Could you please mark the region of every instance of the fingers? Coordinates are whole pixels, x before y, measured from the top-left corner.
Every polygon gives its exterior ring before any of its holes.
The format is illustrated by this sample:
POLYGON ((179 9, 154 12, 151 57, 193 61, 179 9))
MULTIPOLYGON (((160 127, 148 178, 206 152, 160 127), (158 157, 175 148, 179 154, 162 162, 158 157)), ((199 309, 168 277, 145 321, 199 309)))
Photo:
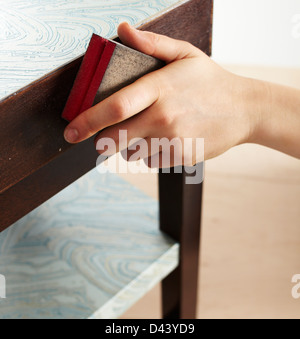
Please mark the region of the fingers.
MULTIPOLYGON (((185 158, 184 157, 182 145, 180 138, 173 138, 172 140, 167 138, 159 138, 141 137, 141 132, 137 125, 129 130, 124 129, 123 126, 110 128, 100 133, 96 140, 96 148, 99 154, 106 157, 114 155, 116 153, 121 152, 122 157, 127 161, 132 162, 143 160, 148 167, 153 168, 168 168, 176 166, 189 165, 189 164, 184 163, 185 158)), ((148 131, 144 131, 145 135, 148 131)))
MULTIPOLYGON (((155 153, 159 152, 158 146, 152 149, 151 145, 152 141, 157 141, 161 135, 171 133, 170 128, 172 127, 167 123, 171 118, 167 118, 159 104, 155 103, 150 107, 131 118, 117 124, 109 127, 99 133, 95 140, 97 151, 101 154, 103 154, 105 141, 109 143, 108 139, 112 140, 116 146, 114 147, 113 152, 114 153, 127 149, 128 160, 135 161, 135 157, 130 158, 138 149, 140 157, 143 159, 155 153), (169 126, 169 131, 165 128, 169 126)), ((111 155, 113 154, 105 151, 105 155, 111 155)))
POLYGON ((191 56, 194 56, 198 52, 197 48, 186 42, 178 40, 172 39, 168 37, 150 32, 145 32, 137 30, 131 26, 127 23, 123 23, 119 25, 118 34, 123 43, 130 47, 131 47, 144 53, 150 55, 167 62, 168 63, 191 56))
MULTIPOLYGON (((149 168, 168 168, 176 166, 192 166, 196 163, 193 159, 189 159, 189 162, 186 162, 187 158, 184 153, 184 144, 180 138, 175 138, 171 139, 167 138, 159 138, 141 137, 141 133, 137 124, 129 130, 125 129, 120 123, 120 126, 111 128, 100 133, 96 140, 96 148, 99 154, 107 157, 119 152, 121 152, 122 157, 129 162, 134 162, 142 159, 149 168)), ((148 130, 143 130, 144 134, 148 134, 148 130)))
MULTIPOLYGON (((147 136, 151 132, 149 124, 145 123, 146 120, 144 111, 134 118, 110 127, 99 133, 99 134, 95 139, 95 143, 98 153, 103 155, 110 156, 116 153, 126 149, 129 147, 134 150, 137 148, 133 145, 139 140, 147 140, 147 136), (104 146, 110 144, 112 139, 114 146, 111 150, 106 150, 104 146)), ((145 158, 148 153, 148 148, 145 154, 145 158)))
MULTIPOLYGON (((141 78, 131 85, 119 91, 97 105, 82 113, 68 125, 65 131, 65 138, 68 143, 77 143, 87 139, 103 129, 126 120, 139 113, 149 107, 159 99, 162 86, 161 81, 160 70, 149 74, 141 78)), ((124 23, 119 26, 119 34, 121 39, 128 45, 136 49, 166 61, 171 62, 197 53, 198 49, 183 41, 176 40, 160 35, 148 32, 139 31, 124 23)))
POLYGON ((89 138, 101 130, 108 127, 119 123, 128 119, 146 109, 159 99, 160 95, 160 90, 155 72, 154 72, 141 78, 131 85, 124 88, 85 112, 81 114, 68 125, 65 131, 65 139, 70 143, 77 143, 89 138))

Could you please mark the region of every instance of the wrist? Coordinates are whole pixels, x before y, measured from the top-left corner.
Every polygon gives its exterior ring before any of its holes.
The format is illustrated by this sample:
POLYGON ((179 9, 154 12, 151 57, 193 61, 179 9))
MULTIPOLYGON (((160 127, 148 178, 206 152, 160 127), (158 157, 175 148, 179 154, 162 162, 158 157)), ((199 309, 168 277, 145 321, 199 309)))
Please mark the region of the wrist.
POLYGON ((242 111, 245 117, 246 125, 244 138, 241 143, 253 143, 262 144, 265 142, 263 140, 266 134, 267 129, 271 118, 271 105, 272 99, 270 85, 269 83, 263 81, 247 78, 241 78, 243 95, 241 96, 242 102, 242 111))

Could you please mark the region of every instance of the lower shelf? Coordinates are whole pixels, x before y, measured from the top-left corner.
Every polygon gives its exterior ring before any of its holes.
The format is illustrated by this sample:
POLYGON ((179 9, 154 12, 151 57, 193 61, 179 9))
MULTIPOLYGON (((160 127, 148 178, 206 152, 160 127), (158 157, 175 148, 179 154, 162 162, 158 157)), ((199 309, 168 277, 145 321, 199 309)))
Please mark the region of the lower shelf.
POLYGON ((32 319, 53 318, 101 318, 112 319, 120 316, 142 296, 177 267, 179 254, 179 245, 158 230, 158 203, 114 174, 100 174, 94 170, 89 173, 0 234, 0 273, 6 277, 6 299, 0 299, 0 318, 28 318, 32 319))

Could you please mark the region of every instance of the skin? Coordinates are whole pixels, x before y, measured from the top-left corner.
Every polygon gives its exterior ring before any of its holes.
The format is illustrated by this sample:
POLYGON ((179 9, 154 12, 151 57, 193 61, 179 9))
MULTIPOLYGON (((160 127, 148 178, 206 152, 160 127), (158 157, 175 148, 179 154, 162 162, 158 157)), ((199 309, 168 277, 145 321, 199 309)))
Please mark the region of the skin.
MULTIPOLYGON (((300 91, 298 90, 235 75, 223 69, 197 48, 186 42, 147 32, 139 31, 124 23, 119 26, 118 33, 123 43, 137 50, 165 61, 167 65, 161 69, 145 76, 83 113, 71 122, 65 131, 65 139, 71 143, 80 142, 100 132, 96 137, 95 142, 102 138, 111 138, 116 142, 119 152, 129 146, 118 139, 119 130, 128 130, 128 140, 135 138, 145 138, 151 153, 150 139, 166 137, 170 140, 174 138, 205 138, 205 160, 213 158, 242 143, 257 143, 283 152, 300 159, 300 91)), ((197 163, 201 158, 193 151, 191 165, 197 163)), ((161 159, 161 154, 150 154, 161 159)), ((171 165, 176 164, 173 156, 171 165)), ((147 164, 151 166, 151 161, 147 164)))

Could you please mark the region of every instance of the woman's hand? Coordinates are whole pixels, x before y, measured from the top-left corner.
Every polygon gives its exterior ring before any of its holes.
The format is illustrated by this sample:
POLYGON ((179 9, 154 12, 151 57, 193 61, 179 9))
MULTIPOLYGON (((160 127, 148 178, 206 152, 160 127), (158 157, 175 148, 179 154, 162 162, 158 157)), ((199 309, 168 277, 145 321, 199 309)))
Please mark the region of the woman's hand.
MULTIPOLYGON (((260 109, 256 102, 256 97, 261 91, 257 90, 257 86, 265 87, 265 83, 255 83, 256 90, 253 89, 253 80, 242 78, 225 71, 197 48, 188 43, 152 33, 139 31, 124 23, 119 26, 118 34, 123 43, 137 50, 165 61, 167 65, 163 68, 145 76, 80 115, 66 127, 65 136, 66 140, 71 143, 81 142, 99 132, 96 141, 102 138, 111 138, 116 142, 118 152, 129 146, 119 141, 119 130, 126 130, 128 134, 128 141, 134 138, 144 138, 147 142, 152 156, 151 138, 166 138, 170 140, 174 138, 194 138, 204 138, 205 146, 205 160, 217 156, 234 146, 252 139, 257 124, 260 120, 260 109)), ((204 157, 193 150, 192 165, 204 157)))

